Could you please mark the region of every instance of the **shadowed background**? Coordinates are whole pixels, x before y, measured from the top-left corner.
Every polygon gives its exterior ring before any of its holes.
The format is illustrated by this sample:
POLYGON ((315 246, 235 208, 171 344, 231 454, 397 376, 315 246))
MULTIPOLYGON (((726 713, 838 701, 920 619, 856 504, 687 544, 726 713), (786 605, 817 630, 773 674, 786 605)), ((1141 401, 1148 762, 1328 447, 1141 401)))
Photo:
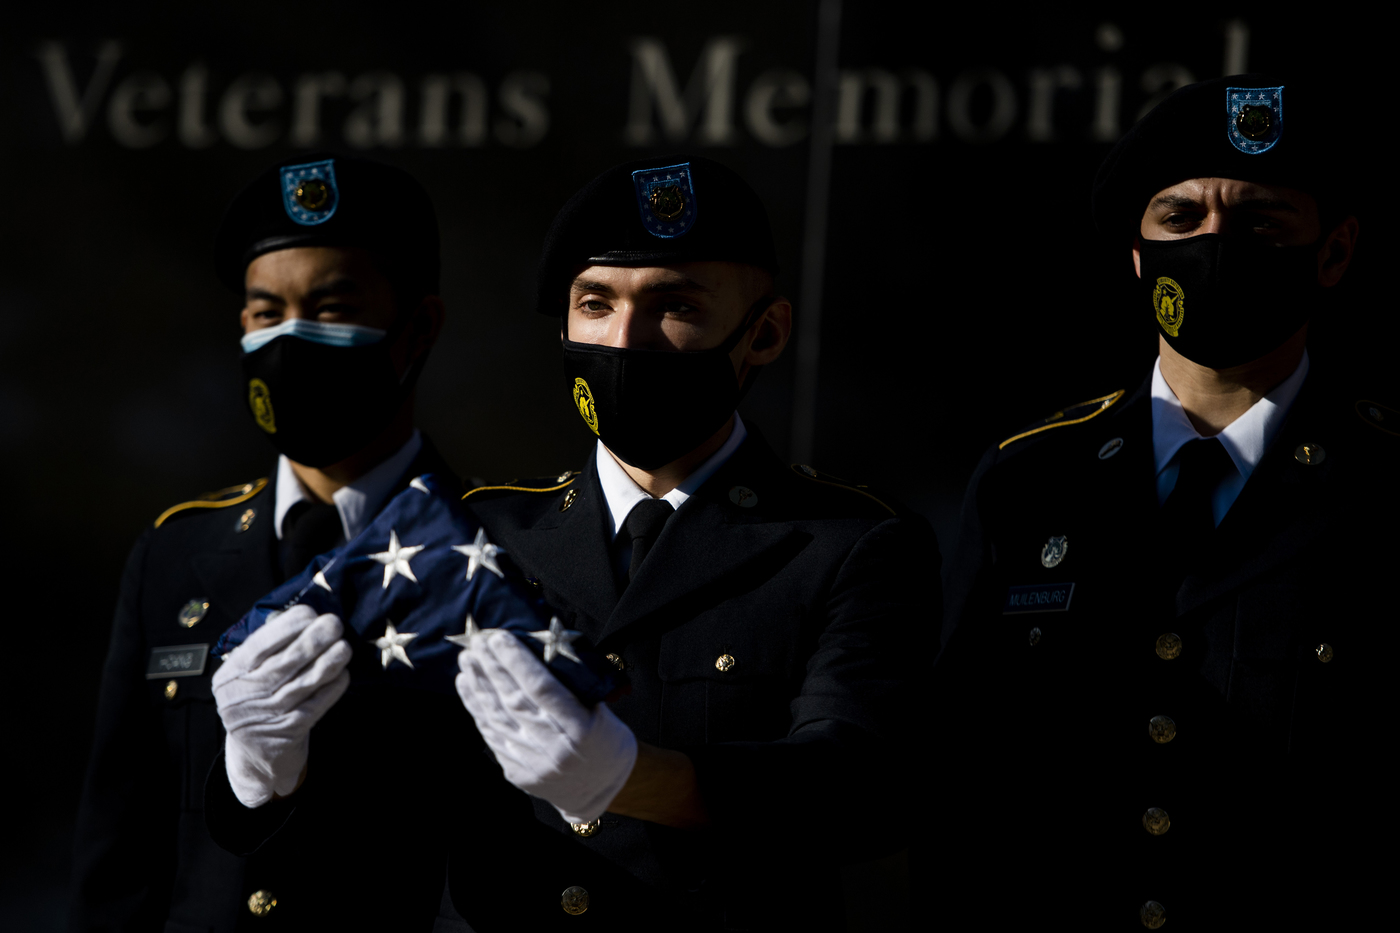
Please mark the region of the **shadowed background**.
MULTIPOLYGON (((912 16, 894 4, 716 3, 521 4, 511 9, 254 3, 132 11, 93 6, 13 23, 0 40, 0 176, 6 180, 0 239, 0 439, 9 499, 6 524, 8 763, 25 789, 4 830, 0 925, 37 931, 60 928, 72 827, 120 568, 132 540, 168 505, 270 473, 276 456, 245 412, 238 358, 240 299, 217 285, 209 256, 213 231, 231 195, 268 164, 313 146, 390 161, 415 173, 435 199, 442 232, 446 328, 419 385, 420 423, 461 473, 497 480, 579 468, 592 442, 561 385, 557 322, 531 312, 533 263, 552 214, 582 183, 615 162, 681 151, 721 159, 745 175, 768 203, 783 265, 778 287, 796 303, 796 336, 785 357, 763 374, 741 409, 782 455, 882 489, 928 515, 947 550, 966 478, 985 446, 1066 404, 1137 384, 1149 372, 1156 346, 1150 315, 1138 309, 1128 248, 1104 246, 1088 220, 1088 183, 1109 146, 1141 113, 1178 85, 1237 71, 1309 68, 1337 81, 1339 106, 1359 107, 1355 134, 1337 143, 1337 170, 1366 178, 1395 106, 1364 40, 1381 22, 1298 22, 1236 4, 1166 29, 1162 14, 1107 6, 1070 16, 945 9, 912 16)), ((1316 328, 1313 357, 1353 369, 1394 402, 1389 352, 1396 330, 1376 256, 1389 255, 1390 231, 1363 213, 1361 247, 1343 299, 1316 328)), ((886 907, 852 901, 852 929, 889 928, 886 907)))

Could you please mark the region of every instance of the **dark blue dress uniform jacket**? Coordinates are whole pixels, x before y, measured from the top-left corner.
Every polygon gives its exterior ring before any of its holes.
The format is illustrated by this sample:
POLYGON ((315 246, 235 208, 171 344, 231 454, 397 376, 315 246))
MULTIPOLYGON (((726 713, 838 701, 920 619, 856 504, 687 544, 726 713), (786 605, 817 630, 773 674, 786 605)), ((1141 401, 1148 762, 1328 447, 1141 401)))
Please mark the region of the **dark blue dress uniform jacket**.
MULTIPOLYGON (((401 772, 481 769, 480 738, 456 697, 377 697, 352 689, 313 730, 313 767, 334 773, 343 759, 355 760, 356 793, 318 793, 318 771, 290 801, 249 811, 233 798, 221 765, 224 733, 209 686, 217 658, 198 677, 144 679, 152 647, 212 643, 281 578, 273 519, 273 483, 232 490, 218 501, 177 511, 140 537, 127 563, 101 684, 96 735, 78 818, 70 925, 73 930, 209 931, 336 928, 345 919, 381 924, 383 929, 430 929, 441 905, 450 834, 427 831, 416 803, 397 797, 401 772), (230 852, 218 845, 206 827, 206 810, 213 810, 244 832, 228 831, 230 852), (181 607, 196 597, 209 603, 206 616, 189 629, 178 623, 181 607), (261 919, 251 915, 246 902, 255 891, 269 891, 279 903, 261 919), (382 878, 392 892, 365 896, 371 880, 382 878), (213 799, 205 796, 211 768, 218 771, 213 799)), ((401 481, 426 472, 449 472, 425 438, 425 448, 401 481)))
MULTIPOLYGON (((638 573, 622 594, 614 578, 607 510, 592 458, 583 474, 470 493, 467 502, 524 573, 535 578, 565 624, 620 660, 629 688, 611 707, 642 741, 690 754, 713 826, 688 832, 609 814, 587 838, 574 833, 550 805, 536 800, 534 824, 560 845, 534 847, 526 857, 545 881, 514 928, 813 930, 845 928, 837 869, 842 862, 878 857, 905 844, 908 731, 906 668, 932 660, 938 637, 938 555, 923 519, 900 515, 864 490, 782 464, 753 431, 735 453, 669 520, 638 573), (589 912, 572 918, 559 909, 559 892, 573 884, 589 890, 589 912)), ((480 930, 490 898, 463 905, 458 907, 480 930)))
POLYGON ((1390 792, 1381 786, 1382 721, 1393 701, 1393 599, 1400 414, 1356 394, 1331 393, 1316 363, 1278 435, 1211 538, 1189 555, 1169 553, 1156 499, 1149 382, 1127 398, 1116 394, 1056 414, 1026 435, 989 451, 971 481, 947 589, 949 622, 956 625, 931 679, 950 769, 945 788, 958 805, 941 834, 924 839, 925 853, 959 883, 962 913, 1007 928, 1141 929, 1143 905, 1155 901, 1173 929, 1354 929, 1380 902, 1379 859, 1367 840, 1390 792), (1068 609, 1035 613, 1008 611, 1012 587, 1042 592, 1074 585, 1068 609), (1063 560, 1047 568, 1041 551, 1055 537, 1065 538, 1063 560), (1190 570, 1177 587, 1168 569, 1182 559, 1190 570))

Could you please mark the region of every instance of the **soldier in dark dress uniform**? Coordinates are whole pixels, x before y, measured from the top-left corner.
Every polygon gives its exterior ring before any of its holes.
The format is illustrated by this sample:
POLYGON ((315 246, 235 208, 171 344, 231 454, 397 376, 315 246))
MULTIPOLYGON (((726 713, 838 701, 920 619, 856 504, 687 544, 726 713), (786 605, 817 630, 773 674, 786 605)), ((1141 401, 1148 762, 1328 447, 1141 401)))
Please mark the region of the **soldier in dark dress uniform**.
POLYGON ((971 479, 948 579, 950 638, 931 678, 932 702, 951 765, 944 778, 952 819, 926 845, 964 894, 958 912, 994 928, 1142 929, 1362 929, 1379 908, 1378 861, 1365 843, 1380 797, 1377 732, 1390 692, 1382 639, 1387 571, 1397 552, 1378 532, 1393 527, 1400 415, 1354 383, 1354 375, 1306 354, 1307 322, 1324 314, 1351 258, 1358 227, 1328 152, 1340 137, 1325 97, 1303 84, 1247 74, 1193 85, 1168 98, 1119 141, 1096 177, 1094 203, 1098 226, 1127 260, 1130 247, 1143 283, 1134 321, 1153 313, 1160 331, 1160 359, 1147 381, 1056 411, 989 450, 971 479))
POLYGON ((791 307, 771 290, 776 257, 764 209, 754 192, 735 173, 708 159, 677 157, 618 166, 592 181, 564 207, 549 233, 541 266, 538 310, 562 318, 567 391, 599 443, 581 470, 472 491, 466 500, 510 558, 537 583, 565 626, 604 652, 629 683, 624 695, 588 711, 498 636, 479 636, 463 654, 458 687, 510 781, 533 795, 536 819, 565 846, 529 870, 551 884, 548 907, 530 922, 567 928, 590 922, 598 929, 843 929, 838 867, 898 850, 905 839, 908 731, 905 667, 936 652, 938 556, 927 524, 865 487, 781 461, 734 409, 758 367, 778 357, 789 334, 791 307), (513 684, 537 680, 521 697, 513 684))
MULTIPOLYGON (((242 858, 216 845, 206 828, 205 779, 226 741, 211 692, 211 677, 220 665, 207 648, 260 597, 316 554, 357 533, 408 479, 425 472, 451 473, 413 425, 413 383, 440 328, 443 310, 438 291, 438 233, 431 203, 420 185, 399 169, 353 159, 306 156, 275 166, 234 200, 217 236, 216 261, 221 278, 244 298, 245 368, 251 413, 282 455, 271 475, 169 508, 138 539, 126 567, 101 686, 96 737, 79 812, 71 918, 72 930, 228 931, 300 914, 306 930, 304 901, 317 899, 294 847, 270 848, 242 858)), ((430 926, 442 896, 441 858, 435 876, 419 880, 430 926)), ((470 719, 448 702, 432 721, 437 732, 445 721, 470 731, 470 719)), ((318 728, 332 750, 341 715, 332 715, 318 728)), ((412 746, 416 727, 408 725, 403 739, 412 746)), ((340 706, 354 707, 359 699, 348 695, 340 706)))

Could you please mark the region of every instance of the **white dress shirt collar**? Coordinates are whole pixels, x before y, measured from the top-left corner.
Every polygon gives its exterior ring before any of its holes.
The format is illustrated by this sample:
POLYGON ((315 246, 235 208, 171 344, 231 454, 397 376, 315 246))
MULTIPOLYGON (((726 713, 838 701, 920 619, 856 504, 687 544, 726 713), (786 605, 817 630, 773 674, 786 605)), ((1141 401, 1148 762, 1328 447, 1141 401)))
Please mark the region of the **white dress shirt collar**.
MULTIPOLYGON (((1217 526, 1243 490, 1246 482, 1276 436, 1301 388, 1311 363, 1305 350, 1299 365, 1291 375, 1224 429, 1216 436, 1231 458, 1236 469, 1222 478, 1212 494, 1212 509, 1217 526)), ((1184 444, 1201 437, 1189 420, 1179 400, 1160 372, 1160 357, 1154 367, 1151 394, 1154 454, 1158 504, 1163 504, 1175 486, 1180 467, 1176 455, 1184 444)))
MULTIPOLYGON (((351 483, 335 491, 332 498, 340 517, 346 541, 350 541, 370 523, 396 484, 422 450, 423 444, 421 433, 415 428, 410 439, 394 454, 351 483)), ((278 539, 283 538, 283 522, 287 513, 296 502, 311 498, 297 477, 287 456, 279 456, 274 509, 274 527, 278 539)))
MULTIPOLYGON (((1281 427, 1299 391, 1311 365, 1306 349, 1298 366, 1291 375, 1216 435, 1229 454, 1241 476, 1247 480, 1281 427)), ((1151 394, 1155 467, 1158 475, 1164 470, 1184 444, 1201 436, 1190 422, 1179 400, 1161 375, 1160 357, 1154 365, 1151 394)))
MULTIPOLYGON (((605 500, 612 522, 612 538, 616 537, 632 508, 639 502, 652 497, 627 474, 599 440, 595 453, 596 469, 605 500)), ((680 484, 662 497, 678 510, 695 491, 726 462, 747 436, 746 428, 739 414, 735 411, 733 431, 723 445, 680 484)))

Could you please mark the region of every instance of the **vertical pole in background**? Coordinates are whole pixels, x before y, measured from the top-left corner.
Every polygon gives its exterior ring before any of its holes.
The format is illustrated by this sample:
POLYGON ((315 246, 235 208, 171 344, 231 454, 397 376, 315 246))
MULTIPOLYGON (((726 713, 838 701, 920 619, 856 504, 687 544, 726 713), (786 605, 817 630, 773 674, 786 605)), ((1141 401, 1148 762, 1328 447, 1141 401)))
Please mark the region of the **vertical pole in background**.
POLYGON ((818 10, 816 58, 803 243, 798 305, 794 316, 797 330, 795 383, 790 454, 793 462, 804 463, 810 461, 814 444, 825 254, 838 72, 838 53, 841 12, 841 0, 821 0, 818 10))

